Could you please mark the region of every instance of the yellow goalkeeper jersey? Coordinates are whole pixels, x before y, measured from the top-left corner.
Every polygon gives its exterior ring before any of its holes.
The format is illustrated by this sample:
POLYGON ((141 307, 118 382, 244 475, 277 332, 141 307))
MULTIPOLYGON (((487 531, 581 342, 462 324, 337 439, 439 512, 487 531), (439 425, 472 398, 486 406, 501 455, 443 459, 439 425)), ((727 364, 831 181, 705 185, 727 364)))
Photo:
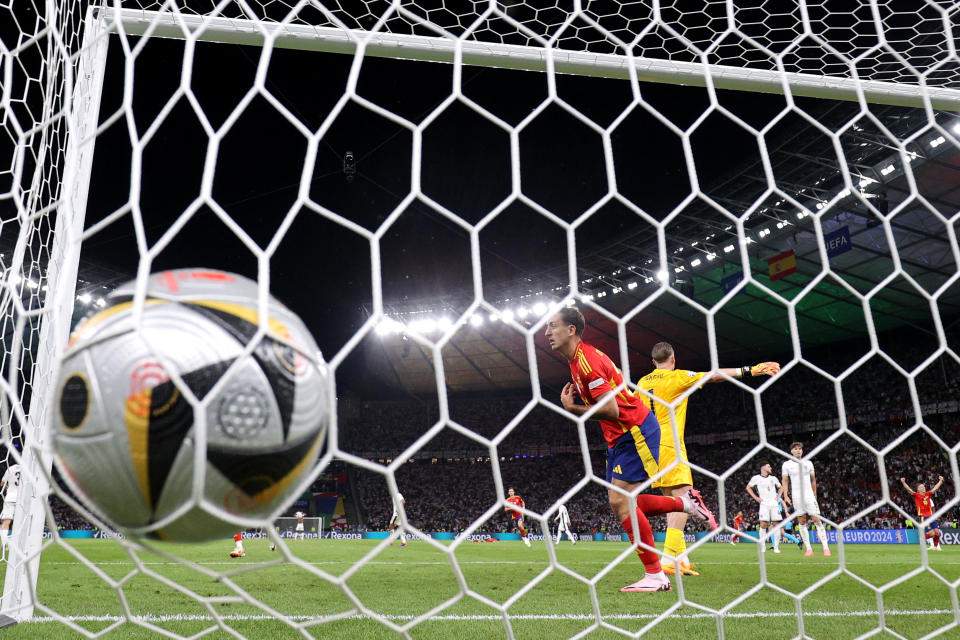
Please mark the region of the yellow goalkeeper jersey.
MULTIPOLYGON (((661 448, 665 447, 676 448, 673 440, 668 403, 671 403, 692 386, 697 385, 706 373, 683 370, 676 370, 656 369, 639 380, 636 386, 663 401, 663 403, 655 401, 639 392, 635 394, 654 411, 661 428, 661 448)), ((685 447, 683 442, 687 409, 687 402, 688 398, 684 398, 675 408, 675 413, 678 433, 681 439, 680 449, 685 452, 685 447)))

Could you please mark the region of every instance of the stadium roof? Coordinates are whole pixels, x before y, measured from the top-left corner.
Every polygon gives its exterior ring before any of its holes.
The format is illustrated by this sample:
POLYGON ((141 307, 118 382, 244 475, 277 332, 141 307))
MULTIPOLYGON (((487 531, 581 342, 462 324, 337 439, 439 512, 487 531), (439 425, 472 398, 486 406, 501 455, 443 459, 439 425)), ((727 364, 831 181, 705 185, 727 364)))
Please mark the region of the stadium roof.
MULTIPOLYGON (((797 300, 797 326, 804 345, 818 345, 865 334, 859 293, 874 290, 870 307, 878 330, 906 325, 931 334, 930 300, 913 286, 934 292, 956 272, 954 230, 943 220, 958 210, 956 146, 934 142, 953 129, 952 115, 936 114, 941 130, 931 127, 924 110, 798 98, 791 110, 782 96, 717 91, 723 114, 701 88, 642 84, 645 101, 688 131, 709 106, 714 111, 690 136, 696 167, 685 161, 682 142, 649 112, 637 107, 625 81, 558 75, 557 96, 602 127, 610 127, 618 189, 611 195, 599 135, 554 103, 541 111, 519 135, 521 198, 513 198, 479 234, 484 297, 498 313, 563 297, 570 284, 567 231, 538 212, 539 207, 576 226, 576 281, 587 297, 588 338, 610 354, 620 354, 617 326, 603 314, 621 317, 642 305, 624 329, 630 374, 645 368, 652 343, 668 339, 691 368, 709 366, 708 329, 701 308, 713 308, 723 296, 722 280, 748 264, 754 280, 725 301, 714 317, 720 365, 792 351, 785 300, 797 300), (811 216, 796 217, 803 210, 818 214, 824 234, 846 226, 854 249, 830 259, 831 272, 801 297, 823 266, 811 216), (766 260, 791 248, 797 255, 797 273, 771 283, 766 260), (760 129, 779 118, 762 136, 770 163, 765 165, 756 137, 743 124, 760 129), (742 219, 749 244, 740 247, 735 220, 742 219), (897 141, 907 139, 908 159, 898 156, 897 141), (898 261, 905 275, 886 281, 898 261), (701 191, 692 196, 692 168, 701 191), (889 215, 884 225, 870 208, 889 215), (662 236, 651 220, 665 221, 662 236), (662 270, 670 286, 658 287, 662 270)), ((169 240, 152 258, 151 270, 199 265, 257 276, 259 264, 250 244, 267 247, 287 214, 303 208, 270 258, 272 291, 306 321, 328 357, 341 351, 372 309, 369 241, 300 202, 306 140, 267 100, 256 98, 221 140, 212 193, 203 193, 201 181, 209 140, 181 92, 183 42, 153 40, 137 57, 138 82, 131 107, 138 130, 163 118, 143 153, 140 188, 134 191, 123 167, 132 157, 128 117, 106 120, 126 108, 121 45, 111 41, 86 226, 98 232, 83 241, 80 285, 99 290, 135 275, 142 248, 169 240), (250 236, 241 240, 211 208, 209 197, 250 236), (190 212, 189 219, 171 241, 164 236, 190 212), (133 192, 139 224, 128 211, 133 192)), ((383 298, 387 315, 401 321, 429 315, 459 317, 474 299, 469 233, 412 191, 410 130, 352 102, 324 134, 309 181, 310 201, 372 232, 405 206, 381 242, 383 298), (356 159, 355 180, 344 179, 346 152, 356 159)), ((507 134, 458 101, 423 129, 419 192, 474 225, 511 197, 511 149, 507 134)), ((527 348, 517 331, 489 320, 488 308, 479 327, 463 326, 443 351, 445 382, 455 391, 530 388, 527 348)), ((352 57, 277 50, 264 86, 308 127, 315 130, 342 96, 352 57)), ((450 96, 450 65, 366 59, 356 90, 363 98, 412 122, 421 122, 450 96)), ((378 391, 385 384, 413 394, 434 391, 436 377, 429 353, 411 340, 370 334, 344 362, 338 385, 378 391)), ((192 90, 213 125, 220 128, 249 92, 259 53, 237 45, 197 44, 192 90)), ((548 99, 543 73, 464 67, 463 94, 514 127, 548 99)), ((566 378, 567 366, 540 342, 535 344, 539 381, 552 386, 566 378)), ((956 317, 960 300, 956 286, 938 293, 937 308, 945 319, 956 317)))
MULTIPOLYGON (((775 356, 789 360, 793 351, 787 302, 796 300, 796 325, 804 348, 845 340, 867 339, 864 299, 877 333, 904 326, 936 343, 931 301, 946 324, 959 316, 960 288, 950 281, 958 269, 952 218, 960 207, 960 153, 933 128, 906 147, 916 185, 913 189, 895 147, 863 118, 840 139, 857 196, 845 187, 830 140, 802 122, 769 142, 772 173, 783 193, 770 193, 760 160, 739 164, 705 189, 715 203, 700 198, 679 209, 664 229, 665 264, 660 262, 656 228, 631 211, 632 229, 611 243, 577 257, 579 287, 592 299, 584 305, 588 326, 584 338, 621 361, 617 325, 607 316, 630 317, 624 336, 633 379, 648 367, 650 346, 662 339, 673 343, 683 364, 704 368, 711 366, 704 309, 716 309, 714 324, 721 367, 775 356), (826 273, 812 218, 804 210, 819 214, 823 234, 849 234, 850 249, 829 258, 830 273, 826 273), (747 258, 754 283, 737 285, 736 274, 741 273, 741 249, 734 220, 721 214, 717 203, 735 216, 746 216, 747 258), (795 251, 797 272, 771 282, 768 259, 786 251, 795 251), (742 287, 721 303, 725 284, 742 287), (661 286, 662 270, 668 275, 670 286, 661 286)), ((458 330, 443 351, 444 378, 451 392, 531 386, 526 346, 522 334, 485 314, 458 330)), ((389 332, 366 358, 384 379, 411 393, 431 392, 436 386, 432 353, 412 341, 389 332)), ((512 281, 485 284, 486 296, 500 309, 530 309, 536 301, 558 301, 568 290, 567 266, 563 263, 512 281)), ((405 322, 429 315, 455 317, 471 302, 469 289, 462 296, 412 301, 389 308, 388 313, 405 322)), ((540 383, 554 387, 570 377, 566 363, 551 353, 539 333, 534 342, 540 383)), ((901 139, 924 126, 924 113, 896 108, 878 108, 872 113, 901 139)), ((856 106, 833 103, 820 116, 821 123, 834 130, 854 121, 856 106)), ((525 324, 535 316, 532 312, 520 321, 525 324)))

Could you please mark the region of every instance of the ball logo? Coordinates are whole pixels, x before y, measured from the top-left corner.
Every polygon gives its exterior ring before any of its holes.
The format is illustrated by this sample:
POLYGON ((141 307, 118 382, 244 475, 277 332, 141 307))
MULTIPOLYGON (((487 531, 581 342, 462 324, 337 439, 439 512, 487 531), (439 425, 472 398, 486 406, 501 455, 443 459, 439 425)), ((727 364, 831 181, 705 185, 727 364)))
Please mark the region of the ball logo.
POLYGON ((130 388, 129 395, 134 396, 153 388, 159 384, 169 381, 169 377, 160 363, 153 361, 145 361, 136 366, 130 376, 130 388))
POLYGON ((180 288, 179 281, 196 280, 227 283, 233 282, 237 279, 231 274, 223 272, 209 270, 198 269, 194 270, 165 271, 157 276, 157 283, 166 288, 172 293, 178 292, 180 288))
POLYGON ((130 376, 130 387, 127 402, 127 411, 139 417, 146 418, 150 413, 152 399, 150 391, 158 385, 169 381, 169 377, 159 363, 154 361, 145 361, 136 366, 130 376))

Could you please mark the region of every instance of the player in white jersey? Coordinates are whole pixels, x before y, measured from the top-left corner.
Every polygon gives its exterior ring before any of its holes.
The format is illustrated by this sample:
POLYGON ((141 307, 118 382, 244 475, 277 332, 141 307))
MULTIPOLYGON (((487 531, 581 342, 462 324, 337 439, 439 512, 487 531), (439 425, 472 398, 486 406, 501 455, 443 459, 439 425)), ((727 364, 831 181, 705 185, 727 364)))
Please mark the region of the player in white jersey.
POLYGON ((302 541, 305 540, 305 534, 304 517, 307 515, 301 511, 297 511, 294 515, 297 519, 297 523, 295 528, 295 532, 294 539, 298 538, 302 541))
MULTIPOLYGON (((774 526, 782 520, 778 503, 781 484, 772 474, 772 465, 768 462, 764 462, 761 467, 761 473, 753 476, 746 487, 748 494, 759 503, 759 509, 758 518, 761 531, 761 542, 766 536, 766 532, 771 522, 774 526), (756 486, 756 493, 753 491, 756 486)), ((774 553, 780 553, 778 535, 775 531, 770 537, 772 542, 774 553)), ((767 549, 764 542, 762 546, 764 553, 767 549)))
MULTIPOLYGON (((399 492, 393 497, 393 512, 389 524, 389 530, 392 531, 399 527, 400 521, 399 511, 401 506, 405 506, 405 500, 399 492)), ((407 546, 407 542, 405 530, 400 526, 400 532, 401 546, 403 547, 407 546)), ((392 546, 392 542, 389 544, 392 546)))
POLYGON ((823 549, 824 556, 831 556, 825 528, 820 518, 820 511, 817 501, 817 487, 813 463, 808 460, 802 460, 803 452, 803 445, 799 442, 795 442, 790 445, 790 451, 794 458, 783 463, 782 470, 782 486, 780 492, 787 504, 792 504, 797 515, 798 528, 805 547, 805 556, 813 556, 809 536, 809 532, 806 524, 808 516, 812 519, 816 527, 823 549), (791 499, 786 495, 792 484, 791 499))
POLYGON ((575 545, 575 541, 570 530, 570 519, 568 511, 564 504, 560 504, 555 520, 558 524, 557 529, 556 542, 558 545, 564 532, 566 534, 572 545, 575 545))
POLYGON ((19 464, 12 464, 7 469, 0 481, 0 492, 3 496, 3 507, 0 513, 0 543, 2 543, 2 555, 0 559, 5 559, 8 540, 18 498, 21 476, 21 469, 19 464))

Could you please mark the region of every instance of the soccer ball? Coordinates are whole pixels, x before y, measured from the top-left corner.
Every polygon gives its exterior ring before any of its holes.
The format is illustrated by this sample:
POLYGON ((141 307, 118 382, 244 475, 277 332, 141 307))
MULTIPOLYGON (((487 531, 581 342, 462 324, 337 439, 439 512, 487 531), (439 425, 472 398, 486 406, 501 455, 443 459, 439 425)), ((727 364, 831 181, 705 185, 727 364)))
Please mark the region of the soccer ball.
POLYGON ((55 459, 63 477, 89 508, 124 533, 185 542, 221 538, 238 530, 229 516, 267 519, 299 494, 322 449, 330 416, 326 368, 318 348, 301 319, 273 298, 268 298, 266 331, 258 338, 258 288, 256 282, 231 273, 205 269, 182 269, 151 275, 138 322, 134 304, 135 282, 125 283, 106 297, 107 306, 78 325, 63 356, 56 401, 53 435, 55 459), (244 349, 253 341, 249 355, 244 349), (196 482, 195 470, 203 474, 196 482))

